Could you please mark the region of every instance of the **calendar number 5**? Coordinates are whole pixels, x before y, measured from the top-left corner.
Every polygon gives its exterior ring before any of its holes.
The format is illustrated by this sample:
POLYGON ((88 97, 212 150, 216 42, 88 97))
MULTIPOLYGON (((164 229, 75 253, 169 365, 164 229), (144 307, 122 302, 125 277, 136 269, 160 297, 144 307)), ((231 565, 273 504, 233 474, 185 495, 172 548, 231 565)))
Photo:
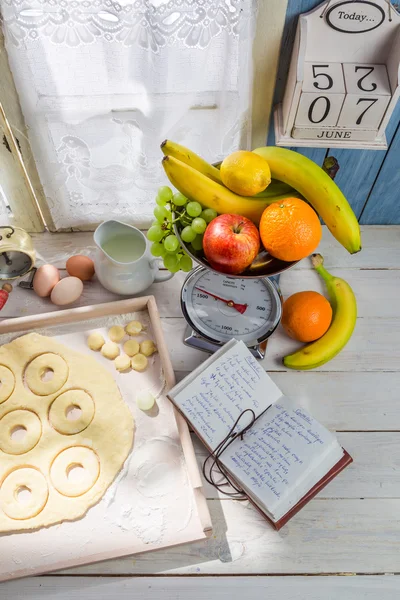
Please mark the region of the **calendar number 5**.
POLYGON ((326 73, 317 73, 316 70, 317 69, 321 68, 326 69, 324 68, 329 68, 329 65, 312 65, 312 68, 313 76, 316 80, 318 77, 325 77, 327 80, 327 85, 324 86, 319 83, 321 82, 315 81, 313 84, 314 87, 320 90, 328 90, 332 88, 333 86, 333 80, 331 76, 326 73))

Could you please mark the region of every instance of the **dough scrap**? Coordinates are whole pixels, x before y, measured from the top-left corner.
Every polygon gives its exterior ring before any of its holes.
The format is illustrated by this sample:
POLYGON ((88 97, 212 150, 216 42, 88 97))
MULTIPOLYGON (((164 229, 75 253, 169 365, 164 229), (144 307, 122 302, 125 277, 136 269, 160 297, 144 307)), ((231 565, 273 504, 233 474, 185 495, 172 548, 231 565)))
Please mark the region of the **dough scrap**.
POLYGON ((128 341, 124 343, 123 348, 125 353, 130 357, 132 357, 138 353, 140 348, 139 343, 135 340, 128 340, 128 341))
POLYGON ((143 372, 147 367, 148 365, 148 361, 146 357, 142 354, 138 353, 131 359, 131 363, 132 369, 133 369, 139 372, 143 372))
POLYGON ((128 323, 125 328, 126 333, 131 336, 140 334, 143 329, 142 323, 139 321, 135 320, 128 323))
POLYGON ((151 394, 149 390, 142 390, 137 394, 136 399, 137 406, 143 411, 147 411, 152 409, 155 403, 155 399, 153 395, 151 394))
POLYGON ((109 339, 114 342, 120 342, 123 338, 125 335, 125 331, 123 327, 118 325, 110 328, 108 332, 109 339))
POLYGON ((131 365, 131 361, 128 355, 121 355, 117 357, 116 357, 114 361, 115 368, 120 372, 125 371, 129 369, 131 365))
POLYGON ((95 333, 90 334, 87 340, 88 347, 92 350, 94 351, 98 351, 102 348, 105 343, 105 340, 103 336, 98 332, 93 332, 95 333))
MULTIPOLYGON (((32 333, 21 337, 0 348, 0 363, 14 375, 15 387, 9 398, 0 404, 0 533, 32 530, 66 521, 72 521, 83 517, 89 508, 100 500, 121 469, 132 447, 134 427, 132 415, 129 408, 122 398, 114 378, 95 357, 77 352, 51 338, 32 333), (35 395, 26 384, 27 365, 33 365, 37 358, 57 356, 67 367, 68 372, 66 380, 58 391, 46 395, 35 395), (29 451, 20 445, 31 440, 36 421, 41 425, 41 434, 35 446, 29 451), (14 441, 10 434, 10 429, 26 427, 26 433, 23 439, 14 441), (77 420, 69 420, 67 414, 69 406, 79 406, 81 413, 77 420), (75 465, 81 467, 82 479, 71 479, 75 465), (20 489, 29 494, 28 502, 18 501, 18 493, 20 489), (31 421, 23 420, 29 411, 31 421)), ((35 372, 48 365, 47 361, 35 365, 35 372)))
POLYGON ((120 350, 118 345, 114 342, 109 341, 111 342, 106 342, 103 346, 101 350, 101 354, 106 358, 112 360, 116 358, 120 353, 120 350))
POLYGON ((140 344, 140 352, 147 357, 151 356, 151 355, 157 351, 157 349, 153 341, 148 339, 143 341, 140 344))

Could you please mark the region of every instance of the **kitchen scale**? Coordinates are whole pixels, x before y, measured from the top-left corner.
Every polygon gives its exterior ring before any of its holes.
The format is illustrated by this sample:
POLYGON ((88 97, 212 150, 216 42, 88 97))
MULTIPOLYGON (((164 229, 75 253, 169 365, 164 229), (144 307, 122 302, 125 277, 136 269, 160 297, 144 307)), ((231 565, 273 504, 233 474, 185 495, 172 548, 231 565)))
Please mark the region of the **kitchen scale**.
POLYGON ((279 287, 279 275, 268 278, 249 278, 231 277, 203 267, 198 267, 187 276, 181 291, 181 309, 188 324, 184 339, 186 345, 211 353, 233 338, 244 341, 255 358, 264 358, 268 339, 276 329, 281 319, 282 311, 282 298, 279 287))

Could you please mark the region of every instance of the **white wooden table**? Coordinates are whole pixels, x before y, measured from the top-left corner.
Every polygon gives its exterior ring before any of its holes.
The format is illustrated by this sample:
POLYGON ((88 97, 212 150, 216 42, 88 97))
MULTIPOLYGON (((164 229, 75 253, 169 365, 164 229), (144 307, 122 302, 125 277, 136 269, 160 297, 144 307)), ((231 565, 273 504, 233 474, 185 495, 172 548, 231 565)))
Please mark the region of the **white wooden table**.
MULTIPOLYGON (((119 600, 154 599, 239 599, 254 600, 278 594, 280 600, 396 599, 400 591, 400 227, 363 227, 363 252, 349 256, 325 229, 321 249, 327 269, 349 281, 356 293, 359 311, 356 330, 349 344, 335 360, 314 372, 286 372, 280 358, 297 344, 278 331, 270 341, 264 366, 285 393, 294 397, 325 425, 338 432, 339 441, 353 456, 354 462, 280 532, 274 532, 251 506, 219 496, 212 487, 205 487, 214 525, 214 534, 208 541, 74 569, 57 574, 0 584, 0 597, 8 600, 45 599, 67 600, 71 598, 119 600)), ((149 291, 156 297, 176 374, 180 378, 204 359, 204 354, 183 346, 182 339, 185 323, 180 312, 179 293, 184 276, 180 273, 169 282, 152 286, 149 291)), ((66 258, 75 253, 94 254, 91 233, 69 234, 36 234, 33 239, 41 261, 50 262, 64 269, 66 258)), ((40 300, 33 292, 16 288, 0 317, 14 317, 57 309, 47 301, 40 300)), ((305 289, 323 290, 318 277, 306 260, 280 278, 284 296, 305 289)), ((96 281, 86 284, 80 304, 98 303, 120 298, 104 290, 96 281)), ((205 457, 202 447, 195 441, 199 462, 205 457)))

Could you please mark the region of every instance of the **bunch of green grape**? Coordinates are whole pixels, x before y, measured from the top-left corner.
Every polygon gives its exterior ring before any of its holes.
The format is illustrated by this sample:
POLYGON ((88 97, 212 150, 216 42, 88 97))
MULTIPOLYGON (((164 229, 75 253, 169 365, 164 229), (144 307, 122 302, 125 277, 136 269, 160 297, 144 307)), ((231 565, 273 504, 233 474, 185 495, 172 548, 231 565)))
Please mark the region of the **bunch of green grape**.
POLYGON ((193 267, 191 258, 185 253, 173 231, 173 223, 178 222, 181 238, 186 243, 190 243, 194 251, 202 250, 202 242, 203 236, 209 222, 217 216, 216 210, 208 209, 203 210, 199 202, 190 201, 182 194, 178 192, 174 194, 168 186, 162 186, 158 191, 154 213, 156 219, 148 231, 147 236, 152 243, 151 252, 153 256, 163 258, 165 268, 174 273, 180 270, 188 273, 193 267), (175 212, 175 221, 172 219, 175 212))

